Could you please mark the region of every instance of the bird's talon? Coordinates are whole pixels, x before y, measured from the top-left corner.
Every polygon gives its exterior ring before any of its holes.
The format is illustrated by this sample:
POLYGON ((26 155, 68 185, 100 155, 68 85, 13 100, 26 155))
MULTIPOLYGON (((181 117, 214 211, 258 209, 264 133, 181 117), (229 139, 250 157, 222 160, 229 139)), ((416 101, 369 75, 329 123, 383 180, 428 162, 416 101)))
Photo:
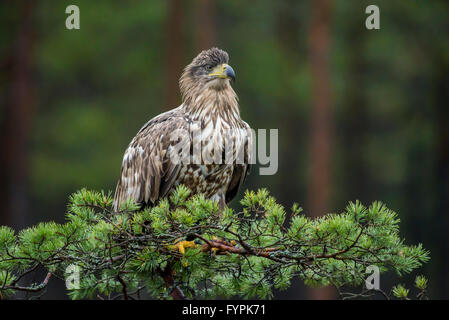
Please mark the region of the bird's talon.
POLYGON ((168 247, 172 250, 177 250, 180 254, 184 255, 185 253, 185 249, 188 248, 194 248, 198 245, 193 241, 188 241, 182 240, 184 241, 180 241, 173 245, 171 245, 168 247))

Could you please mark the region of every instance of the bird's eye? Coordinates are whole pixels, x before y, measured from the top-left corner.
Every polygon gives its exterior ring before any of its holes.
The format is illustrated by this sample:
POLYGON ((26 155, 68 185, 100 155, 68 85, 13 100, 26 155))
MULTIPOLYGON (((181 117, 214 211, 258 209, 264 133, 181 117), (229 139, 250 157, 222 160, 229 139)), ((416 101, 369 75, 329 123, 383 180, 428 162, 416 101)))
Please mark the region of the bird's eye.
POLYGON ((213 69, 212 65, 209 64, 205 66, 205 67, 207 71, 211 71, 213 69))

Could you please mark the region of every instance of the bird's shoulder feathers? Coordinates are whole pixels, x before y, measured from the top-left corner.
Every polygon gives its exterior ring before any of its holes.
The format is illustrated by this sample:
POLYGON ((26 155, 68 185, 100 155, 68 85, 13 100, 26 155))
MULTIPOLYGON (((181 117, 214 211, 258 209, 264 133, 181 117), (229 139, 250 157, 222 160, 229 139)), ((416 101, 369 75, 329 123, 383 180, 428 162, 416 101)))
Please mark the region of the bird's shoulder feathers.
MULTIPOLYGON (((121 173, 116 189, 114 203, 114 209, 118 211, 122 203, 128 199, 132 199, 138 203, 154 203, 161 197, 165 196, 172 186, 181 166, 169 159, 169 152, 171 147, 179 142, 172 139, 172 133, 178 130, 188 132, 189 128, 189 119, 183 111, 181 107, 174 109, 159 115, 147 122, 139 131, 127 148, 122 162, 121 173)), ((183 143, 190 143, 190 141, 183 141, 183 143)))

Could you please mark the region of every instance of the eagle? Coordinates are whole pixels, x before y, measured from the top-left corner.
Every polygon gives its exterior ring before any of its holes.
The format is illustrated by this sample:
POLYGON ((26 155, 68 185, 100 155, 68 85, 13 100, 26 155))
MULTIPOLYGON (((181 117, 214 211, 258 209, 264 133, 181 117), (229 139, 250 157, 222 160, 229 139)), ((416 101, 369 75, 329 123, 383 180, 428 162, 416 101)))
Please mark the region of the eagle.
POLYGON ((229 54, 218 47, 203 51, 184 69, 179 81, 182 102, 180 106, 159 115, 148 121, 138 132, 125 151, 113 203, 113 209, 118 212, 124 202, 130 199, 142 206, 149 207, 157 205, 158 201, 173 192, 178 185, 184 185, 191 190, 192 194, 201 194, 215 202, 223 209, 237 194, 250 171, 252 139, 250 126, 241 119, 237 96, 231 85, 235 80, 235 72, 229 64, 229 54))

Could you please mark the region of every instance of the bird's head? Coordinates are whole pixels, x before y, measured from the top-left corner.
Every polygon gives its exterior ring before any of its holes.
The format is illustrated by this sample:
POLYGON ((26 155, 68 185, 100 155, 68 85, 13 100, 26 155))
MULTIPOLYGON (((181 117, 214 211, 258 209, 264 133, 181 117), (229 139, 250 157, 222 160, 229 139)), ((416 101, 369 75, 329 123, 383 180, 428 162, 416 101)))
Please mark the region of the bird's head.
POLYGON ((190 93, 194 92, 198 92, 208 88, 216 90, 222 90, 230 87, 229 81, 235 81, 235 73, 232 67, 228 65, 229 57, 228 53, 218 48, 210 48, 212 49, 202 51, 184 70, 180 80, 180 87, 182 96, 185 97, 190 93))

